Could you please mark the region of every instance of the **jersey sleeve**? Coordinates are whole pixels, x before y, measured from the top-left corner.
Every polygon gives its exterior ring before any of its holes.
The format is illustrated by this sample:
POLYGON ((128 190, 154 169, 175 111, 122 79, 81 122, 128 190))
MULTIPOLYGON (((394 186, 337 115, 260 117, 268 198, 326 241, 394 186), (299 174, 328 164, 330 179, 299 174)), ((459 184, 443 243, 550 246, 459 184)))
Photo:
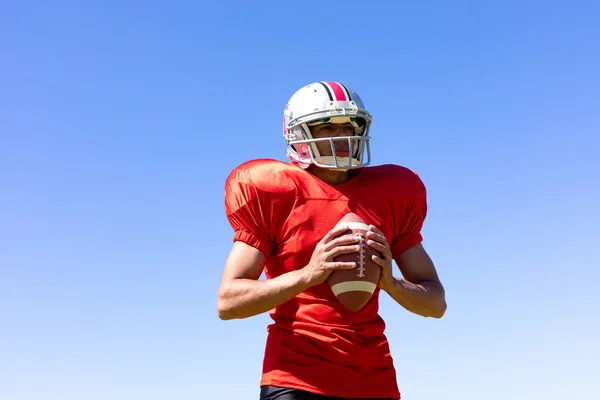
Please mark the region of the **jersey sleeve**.
POLYGON ((397 258, 405 251, 422 242, 423 239, 421 231, 427 214, 427 198, 426 189, 422 181, 416 174, 412 173, 409 178, 409 182, 400 182, 399 184, 410 188, 409 193, 405 193, 401 196, 396 197, 393 203, 395 222, 395 235, 390 245, 393 257, 397 258))
POLYGON ((270 194, 260 190, 251 178, 249 171, 237 169, 230 174, 226 181, 224 195, 226 216, 234 232, 233 241, 240 241, 258 249, 267 257, 271 254, 275 244, 275 233, 271 224, 272 218, 270 214, 271 204, 270 194))

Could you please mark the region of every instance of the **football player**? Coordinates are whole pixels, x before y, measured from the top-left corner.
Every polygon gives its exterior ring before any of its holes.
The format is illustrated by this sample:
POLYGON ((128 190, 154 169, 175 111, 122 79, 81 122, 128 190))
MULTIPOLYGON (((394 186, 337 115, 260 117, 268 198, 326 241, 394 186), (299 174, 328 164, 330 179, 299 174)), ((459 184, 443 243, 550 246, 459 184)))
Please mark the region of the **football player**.
POLYGON ((339 82, 315 82, 300 89, 291 97, 284 111, 283 130, 289 161, 262 159, 249 161, 235 168, 227 178, 225 186, 225 212, 234 232, 232 247, 226 261, 218 293, 217 309, 220 319, 247 318, 268 311, 273 322, 269 324, 260 384, 260 400, 355 399, 400 399, 400 394, 388 341, 384 333, 385 324, 378 312, 379 294, 383 291, 410 312, 426 317, 441 318, 446 310, 445 293, 433 263, 422 245, 421 230, 427 213, 426 188, 418 175, 404 167, 396 165, 371 166, 370 133, 372 117, 355 91, 339 82), (346 229, 333 227, 348 212, 356 213, 370 225, 367 244, 383 254, 373 260, 383 269, 378 287, 368 303, 357 312, 348 311, 336 298, 326 280, 333 270, 355 268, 354 263, 334 262, 337 255, 358 251, 357 239, 351 235, 335 238, 346 229), (402 277, 393 277, 393 260, 399 268, 402 277), (265 279, 258 279, 264 271, 265 279))

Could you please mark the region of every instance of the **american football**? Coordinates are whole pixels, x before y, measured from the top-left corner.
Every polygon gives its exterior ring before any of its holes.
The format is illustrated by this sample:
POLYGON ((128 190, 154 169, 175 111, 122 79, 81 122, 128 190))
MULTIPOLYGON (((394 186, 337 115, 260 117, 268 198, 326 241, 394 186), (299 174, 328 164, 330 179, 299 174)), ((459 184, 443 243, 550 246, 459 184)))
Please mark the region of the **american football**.
POLYGON ((373 248, 367 245, 367 241, 366 234, 369 228, 363 219, 355 213, 348 213, 337 224, 347 224, 349 229, 344 235, 350 234, 359 236, 359 240, 360 251, 355 253, 345 254, 336 257, 334 261, 353 262, 357 263, 356 268, 349 270, 336 270, 331 273, 327 280, 333 292, 341 303, 350 310, 355 312, 361 309, 368 301, 377 287, 381 272, 381 267, 376 264, 372 259, 373 254, 381 257, 379 252, 373 248))

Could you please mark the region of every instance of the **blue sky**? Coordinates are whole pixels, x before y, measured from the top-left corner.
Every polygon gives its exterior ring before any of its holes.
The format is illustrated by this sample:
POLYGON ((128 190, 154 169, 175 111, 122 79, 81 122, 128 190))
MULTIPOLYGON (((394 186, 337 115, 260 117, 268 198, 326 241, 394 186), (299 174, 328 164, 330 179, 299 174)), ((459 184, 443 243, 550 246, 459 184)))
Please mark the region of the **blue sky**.
POLYGON ((375 164, 398 163, 418 172, 428 187, 430 212, 424 230, 425 242, 447 290, 448 310, 443 320, 420 319, 382 296, 381 305, 404 399, 539 399, 592 398, 598 391, 600 276, 600 153, 600 5, 594 1, 386 2, 248 2, 35 1, 4 3, 0 20, 0 398, 12 400, 257 399, 267 315, 226 323, 215 316, 216 291, 232 235, 223 211, 223 183, 230 170, 247 159, 262 157, 286 159, 280 124, 285 103, 297 88, 317 80, 339 80, 357 90, 374 116, 372 151, 375 164))

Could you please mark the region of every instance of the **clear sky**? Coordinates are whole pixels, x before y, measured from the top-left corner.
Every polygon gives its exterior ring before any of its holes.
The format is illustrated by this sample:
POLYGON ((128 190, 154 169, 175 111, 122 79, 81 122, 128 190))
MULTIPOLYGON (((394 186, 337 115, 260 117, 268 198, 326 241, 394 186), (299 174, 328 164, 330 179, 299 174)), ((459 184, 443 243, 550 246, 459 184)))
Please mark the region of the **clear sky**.
POLYGON ((490 1, 370 2, 96 1, 4 1, 0 14, 0 396, 1 400, 208 400, 257 399, 267 315, 236 321, 219 321, 215 311, 216 292, 232 235, 223 210, 223 184, 230 170, 245 160, 262 157, 286 160, 280 124, 286 101, 299 87, 317 80, 339 80, 357 90, 374 116, 372 150, 375 164, 398 163, 417 171, 429 189, 429 215, 422 234, 447 290, 448 312, 442 320, 426 319, 410 314, 382 295, 381 306, 404 400, 515 400, 592 399, 600 389, 600 311, 600 3, 593 1, 490 1))

